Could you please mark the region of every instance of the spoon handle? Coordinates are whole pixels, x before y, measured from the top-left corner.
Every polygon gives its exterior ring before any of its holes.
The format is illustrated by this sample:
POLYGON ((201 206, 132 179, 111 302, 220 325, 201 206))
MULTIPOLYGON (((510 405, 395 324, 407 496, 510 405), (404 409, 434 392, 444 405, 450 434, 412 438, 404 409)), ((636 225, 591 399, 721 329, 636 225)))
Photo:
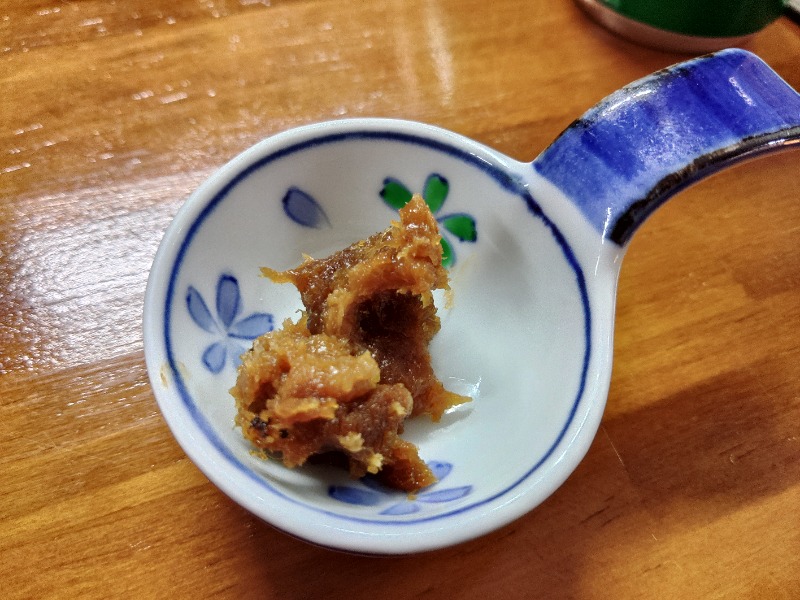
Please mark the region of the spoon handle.
POLYGON ((730 49, 677 64, 631 84, 607 97, 567 128, 533 163, 533 168, 567 195, 606 239, 624 246, 647 217, 670 197, 693 183, 741 160, 800 143, 800 95, 757 56, 739 49, 730 49))

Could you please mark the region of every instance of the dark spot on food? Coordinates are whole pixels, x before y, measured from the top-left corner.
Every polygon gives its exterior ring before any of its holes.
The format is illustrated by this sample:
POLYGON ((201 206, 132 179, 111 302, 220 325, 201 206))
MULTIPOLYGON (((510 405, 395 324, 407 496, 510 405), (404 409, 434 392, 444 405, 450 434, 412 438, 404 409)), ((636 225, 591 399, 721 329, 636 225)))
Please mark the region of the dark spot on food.
POLYGON ((258 416, 255 416, 251 421, 251 427, 258 431, 261 435, 266 435, 268 424, 268 422, 262 419, 258 416))

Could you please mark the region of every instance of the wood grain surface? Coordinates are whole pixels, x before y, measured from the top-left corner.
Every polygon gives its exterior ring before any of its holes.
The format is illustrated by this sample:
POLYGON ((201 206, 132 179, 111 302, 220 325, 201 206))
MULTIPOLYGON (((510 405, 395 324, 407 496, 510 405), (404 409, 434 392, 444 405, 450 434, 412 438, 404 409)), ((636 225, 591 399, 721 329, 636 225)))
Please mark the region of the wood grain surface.
MULTIPOLYGON (((147 273, 164 230, 186 196, 214 170, 256 141, 292 126, 332 118, 385 115, 429 122, 465 134, 518 159, 531 160, 570 122, 608 93, 631 81, 686 57, 631 45, 593 24, 573 3, 518 0, 237 0, 33 0, 2 3, 0 14, 0 582, 2 598, 598 598, 800 598, 800 155, 792 150, 738 166, 686 191, 658 211, 636 235, 625 258, 619 286, 615 367, 605 419, 587 458, 563 487, 532 513, 493 534, 446 550, 397 558, 366 558, 319 549, 281 534, 236 505, 209 483, 178 447, 161 417, 146 378, 140 318, 147 273)), ((747 44, 793 86, 800 89, 800 26, 782 17, 747 44)))

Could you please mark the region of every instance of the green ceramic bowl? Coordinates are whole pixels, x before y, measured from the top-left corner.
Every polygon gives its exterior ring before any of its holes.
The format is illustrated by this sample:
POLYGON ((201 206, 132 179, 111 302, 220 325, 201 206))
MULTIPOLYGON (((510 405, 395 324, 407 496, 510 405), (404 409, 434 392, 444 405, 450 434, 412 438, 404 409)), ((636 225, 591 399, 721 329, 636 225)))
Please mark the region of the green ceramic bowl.
POLYGON ((577 0, 580 5, 596 20, 618 34, 640 43, 665 49, 690 52, 706 52, 740 44, 781 15, 785 6, 784 0, 577 0))

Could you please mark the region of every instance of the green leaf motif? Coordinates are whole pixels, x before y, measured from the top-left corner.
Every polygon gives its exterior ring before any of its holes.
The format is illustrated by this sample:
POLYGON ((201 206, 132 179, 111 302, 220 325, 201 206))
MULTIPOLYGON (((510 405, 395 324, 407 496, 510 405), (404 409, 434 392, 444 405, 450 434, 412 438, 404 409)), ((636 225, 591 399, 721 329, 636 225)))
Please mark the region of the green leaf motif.
POLYGON ((446 229, 460 240, 470 242, 475 242, 477 238, 477 231, 476 224, 473 218, 466 214, 454 214, 443 218, 442 217, 441 222, 445 229, 446 229))
MULTIPOLYGON (((442 263, 445 268, 450 268, 456 263, 456 253, 453 243, 453 238, 448 239, 447 235, 452 235, 461 242, 475 242, 477 238, 477 226, 474 218, 467 213, 453 213, 436 219, 443 229, 441 243, 443 254, 442 263)), ((449 193, 449 181, 440 174, 433 172, 425 180, 422 192, 423 198, 433 214, 440 212, 446 201, 449 193)), ((412 199, 413 194, 404 183, 393 177, 388 177, 384 179, 380 195, 384 202, 390 207, 399 211, 412 199)))
POLYGON ((455 260, 455 256, 454 251, 451 244, 443 237, 441 239, 441 245, 443 250, 442 263, 443 268, 449 268, 453 265, 455 260))
POLYGON ((431 211, 435 213, 439 211, 443 205, 449 192, 449 183, 447 179, 436 173, 432 173, 426 180, 423 190, 423 196, 431 211))
POLYGON ((405 206, 411 199, 413 194, 408 188, 396 179, 390 178, 386 178, 383 183, 383 187, 380 194, 386 204, 395 209, 399 210, 405 206))

